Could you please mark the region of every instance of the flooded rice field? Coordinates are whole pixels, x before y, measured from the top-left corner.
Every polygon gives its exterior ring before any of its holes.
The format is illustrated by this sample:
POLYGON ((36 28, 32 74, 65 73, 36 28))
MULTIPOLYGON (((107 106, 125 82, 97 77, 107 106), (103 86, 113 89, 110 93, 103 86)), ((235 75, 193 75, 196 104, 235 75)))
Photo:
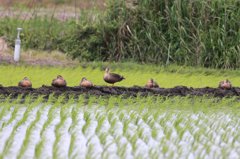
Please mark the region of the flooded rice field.
MULTIPOLYGON (((55 103, 30 103, 19 104, 18 102, 4 102, 0 103, 0 157, 9 159, 14 158, 116 158, 218 158, 240 158, 240 120, 239 115, 231 111, 223 111, 221 105, 219 108, 207 107, 196 109, 189 104, 192 102, 187 102, 157 101, 151 104, 148 99, 139 102, 135 101, 122 101, 123 99, 113 98, 101 103, 100 101, 96 105, 97 98, 87 103, 82 102, 78 103, 73 102, 63 103, 59 102, 55 103), (178 105, 185 107, 187 109, 178 109, 178 105), (175 106, 165 106, 171 103, 175 106), (118 106, 115 105, 118 100, 118 106), (128 106, 133 104, 133 107, 128 106)), ((229 105, 230 101, 221 101, 222 105, 229 105)), ((210 105, 215 102, 206 101, 206 104, 210 105)))

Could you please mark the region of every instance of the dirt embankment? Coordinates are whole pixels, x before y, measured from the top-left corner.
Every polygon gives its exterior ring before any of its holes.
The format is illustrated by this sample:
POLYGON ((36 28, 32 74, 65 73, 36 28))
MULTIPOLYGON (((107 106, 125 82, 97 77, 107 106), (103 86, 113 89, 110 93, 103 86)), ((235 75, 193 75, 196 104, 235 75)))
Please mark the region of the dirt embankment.
POLYGON ((9 96, 16 97, 19 95, 24 95, 22 96, 29 95, 29 94, 35 96, 44 95, 47 99, 50 94, 54 94, 57 96, 61 95, 72 96, 78 96, 82 94, 90 95, 103 96, 116 95, 114 96, 121 95, 125 97, 133 97, 138 95, 145 96, 153 95, 156 96, 186 96, 190 95, 195 96, 201 96, 208 95, 216 97, 239 96, 240 96, 240 89, 239 87, 235 87, 229 90, 226 90, 218 88, 211 88, 207 87, 203 88, 190 88, 183 86, 177 86, 173 88, 156 88, 150 89, 136 86, 132 87, 117 87, 97 86, 89 88, 79 87, 70 87, 58 88, 50 86, 43 86, 39 88, 24 88, 12 86, 10 87, 4 87, 0 86, 0 96, 9 96))

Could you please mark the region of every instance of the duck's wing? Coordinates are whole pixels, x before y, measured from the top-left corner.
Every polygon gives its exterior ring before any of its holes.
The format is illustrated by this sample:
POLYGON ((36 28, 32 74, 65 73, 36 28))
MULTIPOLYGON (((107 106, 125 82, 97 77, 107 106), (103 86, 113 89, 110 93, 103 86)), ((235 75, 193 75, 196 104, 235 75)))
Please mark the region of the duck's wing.
POLYGON ((223 83, 223 81, 220 81, 218 86, 220 89, 223 83))
POLYGON ((18 84, 18 86, 21 86, 22 85, 22 81, 21 80, 18 84))
POLYGON ((145 88, 150 88, 150 85, 149 84, 145 84, 145 88))
POLYGON ((160 87, 159 86, 157 82, 154 82, 154 87, 156 88, 160 87))
POLYGON ((110 76, 115 79, 122 79, 120 80, 125 79, 124 77, 118 74, 114 73, 110 73, 110 76))
POLYGON ((87 80, 87 82, 88 84, 93 86, 93 83, 91 81, 87 80))
POLYGON ((53 79, 51 84, 52 86, 56 86, 56 82, 55 84, 56 79, 53 79))
POLYGON ((67 84, 66 80, 63 80, 64 85, 67 86, 67 84))

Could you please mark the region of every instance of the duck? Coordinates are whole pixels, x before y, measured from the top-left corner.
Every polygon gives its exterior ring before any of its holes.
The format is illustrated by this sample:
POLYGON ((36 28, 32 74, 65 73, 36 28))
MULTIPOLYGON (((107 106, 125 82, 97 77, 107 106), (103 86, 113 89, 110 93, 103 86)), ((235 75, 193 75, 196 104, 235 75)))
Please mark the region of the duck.
POLYGON ((124 77, 118 74, 114 73, 110 73, 110 69, 108 67, 105 69, 104 78, 103 77, 104 81, 110 84, 114 85, 114 83, 122 81, 124 79, 126 79, 124 77))
POLYGON ((58 75, 57 78, 52 80, 52 86, 57 87, 66 87, 67 85, 66 81, 64 79, 61 75, 58 75))
POLYGON ((92 87, 93 87, 93 83, 85 78, 86 77, 83 77, 80 83, 80 86, 83 87, 89 87, 87 88, 92 87))
POLYGON ((30 80, 26 77, 24 77, 23 80, 21 80, 18 84, 19 87, 23 87, 30 88, 32 87, 32 84, 30 80))
POLYGON ((159 86, 156 81, 155 82, 152 78, 148 80, 146 85, 144 86, 147 88, 159 88, 159 86))
POLYGON ((219 86, 217 87, 224 89, 231 89, 232 87, 232 86, 231 82, 227 79, 219 82, 219 86))

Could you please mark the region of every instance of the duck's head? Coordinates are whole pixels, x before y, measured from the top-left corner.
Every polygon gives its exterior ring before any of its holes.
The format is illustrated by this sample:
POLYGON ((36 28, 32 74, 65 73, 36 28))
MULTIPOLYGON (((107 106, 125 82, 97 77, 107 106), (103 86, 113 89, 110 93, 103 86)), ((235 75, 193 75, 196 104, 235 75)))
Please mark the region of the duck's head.
POLYGON ((107 67, 106 66, 105 72, 108 73, 109 73, 110 69, 107 67))
POLYGON ((232 83, 227 79, 224 81, 227 83, 232 83))
POLYGON ((85 78, 87 77, 83 77, 81 81, 82 82, 88 79, 85 78))
POLYGON ((23 80, 29 80, 28 77, 24 77, 23 80))
POLYGON ((57 77, 58 79, 62 79, 64 78, 60 75, 58 75, 57 77))
POLYGON ((231 84, 231 82, 227 79, 222 81, 219 83, 226 85, 231 84))
POLYGON ((149 84, 153 84, 154 82, 154 81, 151 77, 148 81, 149 84))

